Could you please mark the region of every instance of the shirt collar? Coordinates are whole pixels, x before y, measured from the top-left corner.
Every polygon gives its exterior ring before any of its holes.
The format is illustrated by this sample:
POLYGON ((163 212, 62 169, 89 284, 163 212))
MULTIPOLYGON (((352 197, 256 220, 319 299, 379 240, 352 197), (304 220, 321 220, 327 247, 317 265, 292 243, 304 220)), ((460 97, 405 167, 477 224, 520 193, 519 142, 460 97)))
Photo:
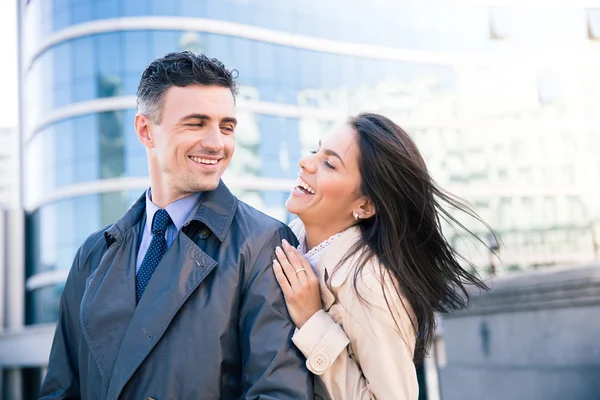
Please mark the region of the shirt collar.
MULTIPOLYGON (((170 204, 165 208, 178 231, 181 229, 193 209, 198 202, 203 192, 198 192, 178 200, 170 204)), ((152 223, 154 215, 160 208, 151 201, 151 187, 146 192, 146 225, 145 229, 149 232, 151 232, 152 223)))

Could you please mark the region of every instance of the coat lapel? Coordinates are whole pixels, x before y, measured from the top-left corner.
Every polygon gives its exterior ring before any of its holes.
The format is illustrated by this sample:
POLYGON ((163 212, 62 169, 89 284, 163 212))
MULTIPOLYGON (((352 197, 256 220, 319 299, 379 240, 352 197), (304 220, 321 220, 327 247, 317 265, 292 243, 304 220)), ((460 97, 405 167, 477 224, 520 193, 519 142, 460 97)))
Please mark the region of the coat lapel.
MULTIPOLYGON (((324 310, 328 311, 335 302, 336 298, 330 288, 340 287, 349 276, 349 271, 335 270, 340 262, 346 255, 360 238, 360 230, 356 227, 351 227, 346 230, 338 237, 333 241, 329 247, 325 249, 322 255, 316 263, 315 268, 321 274, 319 278, 324 310)), ((352 263, 346 262, 338 267, 343 268, 352 263)))
POLYGON ((205 253, 185 234, 180 232, 176 239, 166 252, 154 273, 132 317, 123 339, 112 373, 107 399, 117 399, 124 387, 131 377, 166 331, 172 319, 191 294, 216 266, 217 262, 205 253))
MULTIPOLYGON (((103 379, 103 386, 106 390, 121 343, 135 309, 135 264, 136 252, 130 249, 127 243, 138 243, 141 236, 143 224, 139 223, 122 235, 123 239, 110 245, 87 280, 85 289, 80 305, 80 326, 90 352, 96 364, 103 379)), ((132 214, 128 216, 134 220, 140 216, 140 209, 130 209, 132 214)), ((115 227, 111 232, 115 234, 119 227, 115 227)))
MULTIPOLYGON (((360 230, 356 227, 349 227, 338 237, 332 243, 323 253, 313 268, 316 274, 319 279, 321 295, 324 310, 328 311, 335 302, 335 296, 328 286, 328 282, 331 287, 339 287, 348 276, 348 272, 338 271, 334 271, 342 259, 360 238, 360 230)), ((299 239, 303 237, 305 233, 304 227, 301 221, 298 219, 291 222, 289 226, 299 239)))

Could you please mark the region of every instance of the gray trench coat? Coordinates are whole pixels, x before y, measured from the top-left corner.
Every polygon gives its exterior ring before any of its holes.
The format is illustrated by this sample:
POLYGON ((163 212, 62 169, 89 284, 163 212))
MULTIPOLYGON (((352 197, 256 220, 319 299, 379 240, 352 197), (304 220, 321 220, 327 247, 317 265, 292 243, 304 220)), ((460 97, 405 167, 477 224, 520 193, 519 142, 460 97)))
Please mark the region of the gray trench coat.
POLYGON ((306 368, 304 359, 291 342, 294 327, 287 312, 283 296, 272 271, 273 251, 283 238, 294 244, 298 242, 288 227, 241 202, 221 183, 216 190, 204 193, 196 209, 160 262, 137 307, 135 303, 135 263, 145 215, 145 194, 112 226, 90 236, 78 250, 61 298, 60 313, 47 371, 41 394, 42 399, 209 399, 313 399, 312 378, 306 368))

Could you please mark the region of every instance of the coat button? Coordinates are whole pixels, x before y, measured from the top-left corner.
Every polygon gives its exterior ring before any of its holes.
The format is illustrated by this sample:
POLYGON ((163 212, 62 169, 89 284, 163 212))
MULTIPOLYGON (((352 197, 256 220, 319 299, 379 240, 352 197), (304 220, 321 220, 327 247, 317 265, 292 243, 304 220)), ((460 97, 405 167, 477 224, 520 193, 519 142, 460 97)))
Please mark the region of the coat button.
POLYGON ((146 397, 145 400, 156 400, 152 397, 146 397))
POLYGON ((308 361, 309 363, 309 369, 314 373, 319 375, 326 371, 329 366, 329 361, 326 355, 322 353, 316 353, 310 356, 308 361))
POLYGON ((199 236, 201 239, 205 239, 209 237, 210 233, 210 232, 207 228, 203 228, 198 232, 199 236))

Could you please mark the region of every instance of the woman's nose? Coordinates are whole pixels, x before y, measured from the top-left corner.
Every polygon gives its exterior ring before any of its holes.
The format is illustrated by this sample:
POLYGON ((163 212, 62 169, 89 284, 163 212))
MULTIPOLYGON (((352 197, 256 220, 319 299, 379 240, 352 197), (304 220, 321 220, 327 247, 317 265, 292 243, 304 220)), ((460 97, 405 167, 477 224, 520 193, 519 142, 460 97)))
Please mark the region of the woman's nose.
POLYGON ((301 169, 305 170, 309 173, 314 173, 316 168, 315 169, 315 164, 314 155, 311 155, 313 154, 302 157, 299 161, 299 165, 301 169))

